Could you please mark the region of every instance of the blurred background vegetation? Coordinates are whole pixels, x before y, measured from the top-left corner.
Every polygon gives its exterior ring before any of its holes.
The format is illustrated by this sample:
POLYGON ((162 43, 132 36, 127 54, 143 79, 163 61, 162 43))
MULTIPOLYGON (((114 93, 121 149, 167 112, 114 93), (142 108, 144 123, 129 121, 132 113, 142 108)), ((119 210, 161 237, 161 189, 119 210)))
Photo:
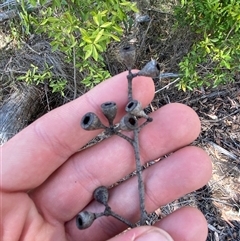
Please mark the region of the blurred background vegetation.
MULTIPOLYGON (((86 87, 90 88, 116 73, 123 70, 122 67, 112 67, 116 64, 118 47, 127 42, 135 45, 139 55, 144 58, 136 58, 136 67, 141 68, 147 58, 155 58, 163 65, 162 72, 173 72, 179 75, 180 79, 177 83, 178 88, 185 91, 203 87, 214 87, 234 80, 239 74, 240 46, 239 42, 240 34, 240 2, 236 0, 213 0, 203 1, 199 0, 161 1, 142 0, 144 1, 110 0, 101 1, 95 0, 78 1, 74 0, 8 0, 0 5, 1 14, 15 11, 14 17, 10 17, 3 23, 8 23, 9 27, 8 34, 9 41, 14 41, 15 45, 22 47, 22 43, 26 43, 31 47, 31 41, 38 36, 50 43, 52 52, 61 53, 61 61, 72 66, 73 80, 75 92, 74 99, 77 94, 76 88, 79 81, 86 87), (169 58, 171 63, 168 67, 163 61, 169 58), (170 42, 170 50, 163 47, 170 42)), ((52 92, 60 92, 63 96, 70 81, 65 74, 56 74, 56 61, 44 61, 34 61, 23 70, 15 74, 16 79, 32 84, 47 84, 52 92)))

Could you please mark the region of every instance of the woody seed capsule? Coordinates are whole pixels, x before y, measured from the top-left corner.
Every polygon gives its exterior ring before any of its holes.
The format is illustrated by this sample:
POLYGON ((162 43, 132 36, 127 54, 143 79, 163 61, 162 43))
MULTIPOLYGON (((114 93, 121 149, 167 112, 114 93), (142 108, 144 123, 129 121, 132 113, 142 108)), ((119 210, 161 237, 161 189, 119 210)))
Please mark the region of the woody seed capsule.
POLYGON ((119 129, 125 131, 130 131, 135 130, 138 126, 137 118, 134 116, 128 114, 123 117, 122 118, 120 121, 119 125, 119 129))
POLYGON ((81 123, 81 127, 85 130, 91 130, 104 129, 105 127, 101 122, 97 115, 96 114, 92 112, 89 112, 83 116, 80 125, 81 123))
POLYGON ((160 72, 160 67, 156 60, 153 60, 153 59, 145 65, 138 73, 139 76, 143 76, 155 78, 159 76, 160 72))
POLYGON ((133 115, 140 117, 148 118, 147 114, 144 111, 140 102, 136 100, 133 100, 131 101, 127 104, 125 109, 126 111, 127 112, 133 115))
POLYGON ((119 57, 121 62, 125 64, 128 70, 132 69, 133 65, 134 65, 136 52, 135 48, 131 45, 126 45, 128 46, 125 46, 119 50, 119 57))
POLYGON ((101 186, 96 189, 95 190, 93 194, 94 198, 94 199, 100 203, 101 203, 105 206, 107 206, 108 200, 109 195, 108 190, 105 186, 101 186))
POLYGON ((76 220, 76 224, 78 228, 79 229, 81 230, 90 227, 96 218, 96 215, 95 214, 88 211, 84 211, 82 212, 81 212, 77 215, 76 220))
POLYGON ((117 110, 117 106, 115 102, 106 102, 101 105, 101 109, 103 113, 108 120, 110 125, 113 125, 113 121, 116 116, 117 110))

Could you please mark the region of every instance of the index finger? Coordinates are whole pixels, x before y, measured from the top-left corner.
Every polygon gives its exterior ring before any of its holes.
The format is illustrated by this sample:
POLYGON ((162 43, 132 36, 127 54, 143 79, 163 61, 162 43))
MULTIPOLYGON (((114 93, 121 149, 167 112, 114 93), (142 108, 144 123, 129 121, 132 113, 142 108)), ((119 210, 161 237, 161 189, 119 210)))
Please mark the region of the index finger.
MULTIPOLYGON (((42 183, 60 166, 73 154, 77 151, 101 131, 86 131, 81 128, 79 123, 83 115, 89 112, 95 112, 103 121, 104 119, 98 108, 103 102, 110 101, 116 102, 119 109, 116 118, 118 121, 123 114, 125 106, 127 102, 127 78, 126 80, 127 71, 120 74, 105 81, 81 97, 71 102, 48 113, 33 123, 10 140, 4 144, 2 151, 2 178, 2 191, 9 191, 26 190, 34 188, 42 183)), ((154 86, 151 78, 142 77, 138 77, 133 80, 133 97, 139 100, 145 106, 152 100, 154 93, 154 86)))

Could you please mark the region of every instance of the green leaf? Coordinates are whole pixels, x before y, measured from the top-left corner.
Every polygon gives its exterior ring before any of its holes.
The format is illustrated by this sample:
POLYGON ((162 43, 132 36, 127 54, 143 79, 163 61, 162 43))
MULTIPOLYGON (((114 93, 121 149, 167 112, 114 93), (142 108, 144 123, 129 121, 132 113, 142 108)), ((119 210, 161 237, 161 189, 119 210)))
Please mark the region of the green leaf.
POLYGON ((106 22, 99 27, 103 28, 106 28, 112 25, 112 22, 106 22))
POLYGON ((206 44, 205 49, 208 54, 212 51, 210 49, 206 44))
POLYGON ((218 38, 214 38, 209 40, 214 43, 215 43, 219 41, 219 39, 218 38))
POLYGON ((117 31, 117 32, 121 34, 123 31, 123 29, 119 26, 115 25, 114 27, 113 25, 113 29, 117 31))
POLYGON ((91 39, 87 36, 83 36, 82 39, 83 40, 87 43, 92 44, 93 43, 91 39))
POLYGON ((104 29, 103 29, 99 31, 94 41, 94 43, 98 43, 104 32, 104 29))
POLYGON ((73 19, 72 15, 68 12, 66 12, 65 15, 66 19, 70 22, 69 23, 73 24, 73 19))
POLYGON ((86 45, 86 42, 82 41, 79 45, 79 47, 84 47, 82 46, 86 45))
POLYGON ((104 50, 102 46, 98 44, 95 44, 95 47, 101 52, 105 51, 104 50))
POLYGON ((92 56, 93 52, 93 45, 88 45, 84 47, 88 47, 89 48, 84 48, 85 52, 86 51, 84 59, 86 60, 87 59, 91 56, 92 56))
POLYGON ((120 5, 124 6, 128 6, 128 7, 132 4, 130 2, 124 1, 125 2, 121 2, 120 5))
POLYGON ((222 67, 226 67, 227 69, 231 69, 230 63, 224 60, 223 59, 220 63, 220 64, 222 67))
POLYGON ((83 36, 88 36, 88 32, 83 28, 80 28, 80 31, 83 36))
POLYGON ((114 40, 119 42, 120 40, 121 39, 117 36, 113 34, 110 34, 110 35, 114 40))
POLYGON ((26 76, 21 76, 17 77, 17 80, 25 80, 26 78, 26 76))
POLYGON ((101 25, 100 24, 99 18, 98 15, 94 15, 93 18, 93 19, 97 26, 101 25))
POLYGON ((37 2, 35 0, 31 0, 29 1, 32 6, 36 6, 37 2))
POLYGON ((181 88, 185 93, 186 91, 186 86, 187 85, 183 84, 182 83, 181 88))
POLYGON ((99 60, 98 59, 98 55, 99 56, 98 52, 95 46, 93 44, 92 49, 92 55, 95 61, 99 60))

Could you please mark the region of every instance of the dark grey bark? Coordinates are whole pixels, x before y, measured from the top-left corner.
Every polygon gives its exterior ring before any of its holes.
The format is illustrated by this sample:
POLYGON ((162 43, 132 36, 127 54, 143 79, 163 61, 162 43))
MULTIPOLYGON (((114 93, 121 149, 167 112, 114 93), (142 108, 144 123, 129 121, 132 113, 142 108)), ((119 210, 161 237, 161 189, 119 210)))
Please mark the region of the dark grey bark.
POLYGON ((0 144, 3 144, 37 118, 43 111, 43 106, 42 101, 44 93, 35 87, 31 86, 24 86, 20 89, 15 92, 6 100, 4 102, 0 108, 0 144))

